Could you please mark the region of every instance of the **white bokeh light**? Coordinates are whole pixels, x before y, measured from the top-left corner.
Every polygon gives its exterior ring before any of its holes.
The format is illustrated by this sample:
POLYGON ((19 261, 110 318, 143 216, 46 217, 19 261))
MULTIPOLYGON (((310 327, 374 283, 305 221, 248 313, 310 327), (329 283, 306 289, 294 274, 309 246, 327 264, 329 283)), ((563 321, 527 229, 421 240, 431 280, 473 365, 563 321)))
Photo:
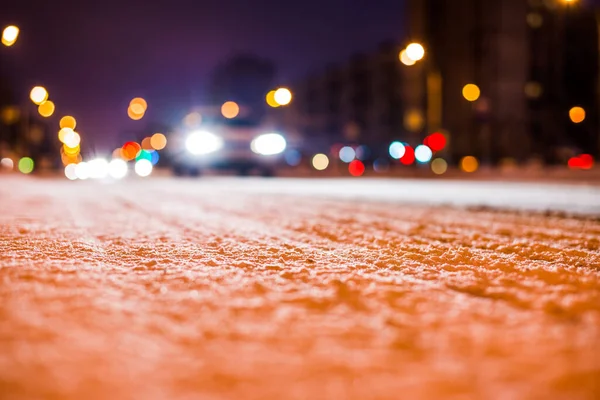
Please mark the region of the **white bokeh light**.
POLYGON ((95 179, 102 179, 107 177, 108 173, 109 165, 107 160, 101 158, 97 158, 88 162, 90 175, 90 178, 95 179))
POLYGON ((76 165, 75 170, 75 174, 77 178, 81 180, 85 180, 89 178, 90 176, 90 170, 89 166, 87 162, 81 162, 76 165))
POLYGON ((406 151, 405 145, 400 142, 396 141, 390 144, 389 149, 389 153, 391 157, 397 160, 403 157, 406 151))
POLYGON ((121 159, 113 159, 108 166, 108 175, 114 179, 122 179, 127 175, 128 171, 128 167, 127 162, 121 159))
POLYGON ((76 171, 77 165, 72 163, 70 164, 69 164, 65 167, 64 172, 67 179, 72 180, 77 180, 78 178, 76 171))
POLYGON ((134 167, 136 174, 140 176, 141 177, 145 177, 149 176, 152 172, 153 168, 151 161, 146 159, 141 159, 136 162, 134 167))
POLYGON ((341 148, 339 152, 339 156, 340 160, 346 163, 350 163, 351 162, 356 158, 356 154, 355 150, 351 147, 350 146, 346 146, 341 148))
POLYGON ((428 146, 424 145, 420 145, 415 148, 415 158, 418 162, 422 163, 426 163, 430 161, 431 160, 433 155, 432 151, 428 146))

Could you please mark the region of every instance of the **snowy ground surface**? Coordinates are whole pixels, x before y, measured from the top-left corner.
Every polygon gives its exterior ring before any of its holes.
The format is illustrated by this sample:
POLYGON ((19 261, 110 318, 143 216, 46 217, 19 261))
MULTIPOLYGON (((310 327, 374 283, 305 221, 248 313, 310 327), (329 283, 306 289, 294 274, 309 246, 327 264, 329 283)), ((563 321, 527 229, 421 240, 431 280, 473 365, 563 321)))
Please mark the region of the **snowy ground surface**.
POLYGON ((355 180, 165 179, 129 180, 115 184, 0 176, 0 399, 547 399, 600 399, 600 196, 599 187, 453 181, 355 180), (561 212, 501 211, 466 205, 561 212))

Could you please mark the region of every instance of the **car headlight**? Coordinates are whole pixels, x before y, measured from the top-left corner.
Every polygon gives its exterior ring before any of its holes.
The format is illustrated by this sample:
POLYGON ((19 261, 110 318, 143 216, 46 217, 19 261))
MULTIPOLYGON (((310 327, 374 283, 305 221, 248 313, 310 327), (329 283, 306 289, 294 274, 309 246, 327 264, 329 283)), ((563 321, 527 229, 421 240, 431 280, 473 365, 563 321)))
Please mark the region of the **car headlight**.
POLYGON ((190 134, 187 138, 185 143, 187 150, 191 153, 195 155, 202 155, 211 153, 216 151, 222 148, 223 144, 223 140, 218 136, 206 131, 198 131, 190 134))
POLYGON ((251 150, 255 153, 262 155, 274 155, 282 153, 286 148, 287 144, 285 138, 279 134, 273 133, 268 134, 264 134, 257 137, 251 142, 251 150))

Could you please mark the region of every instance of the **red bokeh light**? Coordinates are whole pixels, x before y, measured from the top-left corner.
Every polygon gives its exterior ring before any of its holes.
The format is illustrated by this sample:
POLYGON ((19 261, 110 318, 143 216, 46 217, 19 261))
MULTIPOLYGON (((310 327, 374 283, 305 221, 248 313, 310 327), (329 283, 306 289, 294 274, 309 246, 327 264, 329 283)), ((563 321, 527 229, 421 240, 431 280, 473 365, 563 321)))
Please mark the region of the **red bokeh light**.
POLYGON ((446 139, 444 135, 441 133, 437 132, 430 135, 425 138, 424 143, 427 146, 434 152, 440 151, 444 149, 446 145, 446 139))
POLYGON ((585 169, 590 169, 593 167, 594 161, 593 157, 591 155, 587 154, 581 154, 579 157, 581 164, 580 168, 585 169))
POLYGON ((414 163, 415 161, 415 155, 414 150, 411 146, 405 145, 405 152, 404 157, 400 158, 400 162, 405 165, 410 165, 414 163))
POLYGON ((127 160, 131 160, 135 159, 141 150, 141 146, 138 143, 134 142, 128 142, 123 145, 122 149, 122 153, 123 157, 127 160))
POLYGON ((350 163, 348 168, 349 172, 352 176, 358 177, 363 175, 365 171, 365 166, 362 162, 358 160, 355 160, 350 163))

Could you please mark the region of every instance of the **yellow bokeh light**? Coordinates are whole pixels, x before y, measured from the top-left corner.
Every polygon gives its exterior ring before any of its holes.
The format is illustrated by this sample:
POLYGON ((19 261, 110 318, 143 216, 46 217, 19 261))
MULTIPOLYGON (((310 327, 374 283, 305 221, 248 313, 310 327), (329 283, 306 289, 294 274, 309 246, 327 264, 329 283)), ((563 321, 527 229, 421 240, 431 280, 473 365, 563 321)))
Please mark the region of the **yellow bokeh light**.
POLYGON ((222 105, 221 110, 222 115, 226 118, 231 119, 232 119, 239 115, 240 109, 237 103, 236 103, 232 101, 227 101, 222 105))
POLYGON ((481 94, 480 88, 477 85, 473 84, 468 84, 464 86, 462 91, 463 97, 467 100, 471 102, 478 100, 481 94))
POLYGON ((280 88, 275 91, 275 92, 273 96, 276 103, 282 106, 288 105, 292 100, 292 94, 290 90, 286 88, 280 88))
POLYGON ((73 155, 68 155, 63 152, 65 151, 61 152, 61 160, 63 164, 64 165, 73 164, 77 164, 81 162, 82 162, 82 158, 81 154, 78 153, 73 155))
POLYGON ((141 104, 137 104, 137 103, 135 104, 131 104, 129 108, 130 108, 131 112, 136 115, 143 115, 145 112, 145 110, 141 104))
POLYGON ((0 118, 6 125, 10 125, 18 121, 20 117, 20 111, 17 107, 13 106, 8 106, 4 108, 0 114, 0 118))
POLYGON ((134 112, 130 106, 127 111, 129 117, 133 120, 139 120, 143 118, 145 114, 145 113, 142 112, 141 114, 137 113, 134 112))
POLYGON ((446 172, 448 168, 448 164, 447 163, 444 159, 440 158, 435 158, 431 163, 431 168, 433 173, 437 175, 441 175, 445 173, 446 172))
POLYGON ((47 100, 49 95, 48 94, 47 90, 43 87, 39 86, 35 86, 31 91, 30 94, 30 98, 33 103, 37 105, 39 105, 43 103, 47 100))
POLYGON ((62 143, 64 143, 66 135, 74 131, 72 130, 74 129, 66 127, 61 129, 60 128, 58 135, 59 141, 62 143))
POLYGON ((273 108, 276 108, 280 106, 280 105, 275 99, 275 95, 276 91, 275 90, 271 90, 266 96, 266 101, 269 106, 273 108))
POLYGON ((584 109, 581 107, 578 106, 571 108, 569 112, 569 116, 572 122, 576 124, 580 123, 584 121, 586 117, 586 113, 584 109))
POLYGON ((79 143, 78 145, 74 147, 70 147, 65 144, 64 143, 62 149, 64 153, 64 154, 70 157, 76 156, 76 155, 80 153, 80 147, 79 143))
POLYGON ((479 162, 476 157, 470 156, 466 156, 461 159, 460 163, 460 167, 464 172, 471 173, 476 172, 479 167, 479 162))
POLYGON ((420 130, 424 127, 425 121, 423 113, 418 109, 411 109, 406 112, 404 119, 404 125, 406 129, 412 132, 416 132, 420 130))
POLYGON ((157 150, 161 150, 165 148, 167 144, 167 139, 164 134, 160 133, 155 133, 151 138, 151 145, 153 149, 157 150))
POLYGON ((38 111, 41 116, 46 118, 52 116, 55 110, 55 106, 53 102, 48 100, 42 103, 38 106, 38 111))
POLYGON ((2 42, 5 46, 9 47, 13 45, 17 40, 20 31, 19 28, 13 25, 11 25, 6 27, 3 31, 2 38, 2 42))
POLYGON ((405 65, 410 66, 417 64, 415 63, 417 62, 409 58, 406 52, 406 49, 405 49, 400 52, 399 57, 400 61, 405 65))
POLYGON ((189 114, 184 118, 184 123, 188 128, 192 128, 197 127, 201 124, 202 120, 202 115, 198 112, 193 112, 189 114))
POLYGON ((28 157, 24 157, 19 160, 18 164, 18 168, 20 172, 24 174, 28 174, 32 172, 34 168, 34 160, 28 157))
POLYGON ((70 116, 65 116, 60 119, 59 124, 60 128, 69 128, 74 130, 76 126, 76 121, 74 117, 70 116))
POLYGON ((424 57, 425 53, 425 49, 424 48, 421 44, 417 43, 412 43, 407 46, 406 50, 406 54, 409 59, 416 62, 416 61, 420 61, 424 57))
POLYGON ((326 170, 329 165, 329 158, 324 154, 317 154, 313 157, 312 162, 312 164, 315 169, 319 171, 326 170))
POLYGON ((130 106, 137 114, 146 112, 148 105, 145 99, 144 99, 140 97, 135 97, 137 98, 132 99, 130 103, 130 106))

